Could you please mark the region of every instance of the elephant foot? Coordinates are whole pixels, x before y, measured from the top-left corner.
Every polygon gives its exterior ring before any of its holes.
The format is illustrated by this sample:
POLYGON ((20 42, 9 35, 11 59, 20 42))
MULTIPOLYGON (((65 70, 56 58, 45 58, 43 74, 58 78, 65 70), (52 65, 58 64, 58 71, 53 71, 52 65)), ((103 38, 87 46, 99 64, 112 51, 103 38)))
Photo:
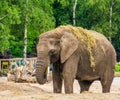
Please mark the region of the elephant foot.
POLYGON ((54 93, 61 93, 61 90, 57 89, 56 90, 55 88, 54 93))

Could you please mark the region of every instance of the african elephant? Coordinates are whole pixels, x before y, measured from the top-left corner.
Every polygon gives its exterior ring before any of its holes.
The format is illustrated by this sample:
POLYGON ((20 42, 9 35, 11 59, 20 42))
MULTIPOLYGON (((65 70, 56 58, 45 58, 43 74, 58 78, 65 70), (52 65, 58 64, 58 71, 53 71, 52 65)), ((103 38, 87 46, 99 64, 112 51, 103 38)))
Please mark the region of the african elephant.
POLYGON ((74 79, 77 79, 80 86, 80 92, 87 91, 88 91, 91 84, 96 80, 100 80, 102 87, 102 91, 103 93, 110 92, 111 83, 112 83, 114 75, 114 69, 116 61, 116 54, 114 49, 110 42, 106 39, 106 37, 101 34, 96 32, 97 31, 89 30, 79 27, 74 27, 70 25, 65 25, 67 26, 61 26, 53 30, 44 33, 40 35, 39 40, 39 42, 37 46, 37 61, 36 74, 36 78, 39 84, 43 84, 47 81, 45 72, 47 68, 50 64, 53 64, 53 68, 52 72, 53 78, 53 89, 54 93, 61 93, 62 85, 62 81, 64 80, 65 93, 73 93, 73 85, 74 79))

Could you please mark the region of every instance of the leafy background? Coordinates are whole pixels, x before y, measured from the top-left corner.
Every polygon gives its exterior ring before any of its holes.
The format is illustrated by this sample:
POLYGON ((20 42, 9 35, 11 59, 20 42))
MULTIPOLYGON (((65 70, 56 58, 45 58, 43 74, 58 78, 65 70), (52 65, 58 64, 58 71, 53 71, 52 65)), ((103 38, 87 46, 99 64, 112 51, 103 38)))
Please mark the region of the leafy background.
MULTIPOLYGON (((27 43, 28 41, 27 50, 27 56, 29 57, 36 56, 36 47, 38 40, 39 35, 43 32, 53 29, 61 25, 71 24, 72 26, 73 22, 73 8, 75 0, 28 0, 27 11, 26 8, 26 0, 0 0, 0 52, 5 52, 3 51, 9 49, 14 57, 23 57, 24 39, 24 32, 25 18, 26 14, 28 15, 27 26, 28 32, 27 43)), ((120 0, 78 0, 76 8, 76 26, 80 26, 88 29, 92 29, 97 31, 104 35, 109 39, 110 37, 112 45, 114 46, 117 53, 117 60, 120 61, 120 10, 120 0), (112 11, 112 31, 111 31, 109 26, 110 12, 111 2, 113 1, 114 3, 112 11)))

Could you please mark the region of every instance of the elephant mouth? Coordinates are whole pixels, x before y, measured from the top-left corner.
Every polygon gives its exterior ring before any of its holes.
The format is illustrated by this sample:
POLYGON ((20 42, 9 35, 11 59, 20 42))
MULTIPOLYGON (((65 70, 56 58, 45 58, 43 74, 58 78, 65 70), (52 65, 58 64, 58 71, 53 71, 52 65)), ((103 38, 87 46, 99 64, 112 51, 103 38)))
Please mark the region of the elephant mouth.
POLYGON ((50 56, 50 61, 51 63, 55 63, 59 58, 59 55, 58 54, 54 54, 50 56))
POLYGON ((57 55, 57 52, 53 51, 55 52, 51 52, 50 50, 49 55, 52 56, 57 55))
POLYGON ((48 78, 47 77, 47 68, 44 73, 44 79, 48 78))

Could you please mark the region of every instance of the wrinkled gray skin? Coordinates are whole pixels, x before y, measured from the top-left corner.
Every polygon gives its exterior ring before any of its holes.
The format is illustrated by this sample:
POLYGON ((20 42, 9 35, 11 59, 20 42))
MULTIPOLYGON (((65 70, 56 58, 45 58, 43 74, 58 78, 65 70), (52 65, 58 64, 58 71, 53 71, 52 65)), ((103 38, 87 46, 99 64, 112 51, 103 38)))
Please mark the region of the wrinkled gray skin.
POLYGON ((91 84, 96 80, 100 80, 102 87, 102 91, 103 93, 110 92, 110 87, 113 80, 114 74, 114 69, 116 61, 116 55, 114 49, 109 41, 102 35, 94 31, 91 31, 93 35, 95 35, 100 38, 99 39, 97 42, 97 44, 92 48, 92 52, 93 56, 95 59, 95 66, 93 69, 90 65, 90 62, 88 52, 84 47, 84 41, 78 41, 74 35, 69 33, 70 32, 64 32, 63 30, 63 34, 59 35, 57 35, 52 31, 48 31, 40 36, 38 45, 37 46, 37 63, 36 74, 36 78, 39 84, 44 84, 46 81, 46 74, 45 74, 47 67, 51 64, 53 64, 53 89, 54 93, 61 93, 62 85, 62 81, 64 80, 65 93, 73 93, 73 85, 74 79, 77 79, 80 86, 80 92, 87 91, 88 91, 91 84), (102 46, 102 47, 100 46, 101 44, 102 46))

